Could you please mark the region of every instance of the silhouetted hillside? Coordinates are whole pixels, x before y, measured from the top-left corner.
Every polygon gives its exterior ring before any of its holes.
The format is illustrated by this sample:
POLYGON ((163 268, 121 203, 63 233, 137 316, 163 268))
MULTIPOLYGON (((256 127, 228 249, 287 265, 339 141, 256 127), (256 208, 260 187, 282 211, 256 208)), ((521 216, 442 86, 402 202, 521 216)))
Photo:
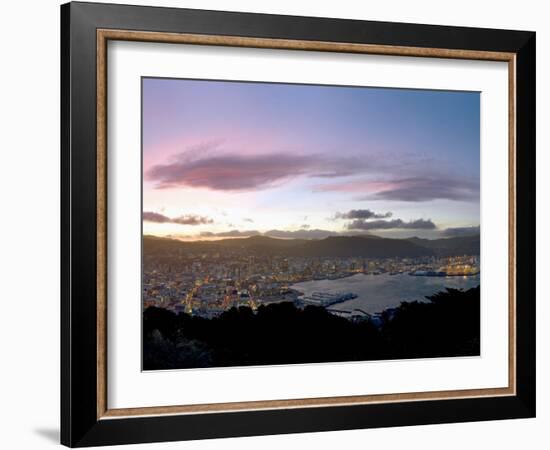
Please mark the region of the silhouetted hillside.
POLYGON ((387 257, 406 257, 429 256, 433 254, 432 250, 415 244, 406 240, 396 239, 374 238, 366 236, 345 236, 340 237, 328 237, 325 239, 313 241, 308 241, 304 244, 292 247, 288 249, 289 254, 295 256, 314 256, 351 257, 370 257, 374 258, 387 257))
POLYGON ((245 250, 254 253, 267 253, 278 254, 285 253, 288 248, 301 245, 309 241, 298 239, 279 239, 262 236, 255 236, 244 238, 234 238, 209 241, 182 241, 174 239, 151 236, 143 236, 143 247, 144 253, 149 254, 179 252, 179 251, 206 252, 216 252, 227 250, 245 250))
POLYGON ((212 319, 206 319, 182 313, 178 315, 163 309, 151 307, 143 312, 143 361, 145 370, 302 363, 466 356, 480 355, 480 291, 478 287, 467 291, 446 290, 428 298, 429 302, 408 302, 384 313, 381 325, 368 319, 352 321, 331 314, 321 307, 309 306, 301 310, 289 302, 260 306, 255 314, 249 307, 233 308, 212 319))
POLYGON ((409 241, 417 245, 433 250, 437 256, 477 255, 480 255, 480 236, 478 233, 477 235, 465 236, 432 240, 416 238, 410 238, 409 241))
POLYGON ((237 251, 242 250, 250 253, 289 256, 365 257, 379 258, 390 257, 407 257, 430 256, 478 255, 480 251, 480 239, 479 235, 430 240, 418 238, 398 239, 382 238, 375 236, 364 235, 360 236, 336 236, 316 240, 294 239, 280 239, 263 236, 256 236, 244 238, 224 239, 213 241, 182 241, 173 239, 148 236, 143 237, 143 249, 145 254, 166 254, 182 252, 222 252, 226 250, 237 251))

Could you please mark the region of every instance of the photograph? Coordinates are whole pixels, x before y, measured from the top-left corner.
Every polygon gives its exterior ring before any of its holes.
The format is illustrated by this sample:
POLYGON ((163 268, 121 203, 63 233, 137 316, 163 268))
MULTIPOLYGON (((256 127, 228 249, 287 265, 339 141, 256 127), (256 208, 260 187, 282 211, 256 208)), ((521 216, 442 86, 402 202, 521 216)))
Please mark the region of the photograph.
MULTIPOLYGON (((496 435, 507 450, 523 444, 516 437, 541 432, 537 380, 537 255, 541 245, 536 234, 537 100, 537 20, 517 8, 509 15, 480 11, 473 20, 468 8, 447 14, 426 5, 415 18, 393 5, 386 13, 356 9, 297 10, 294 3, 262 10, 251 4, 228 11, 196 5, 136 5, 72 2, 61 5, 53 39, 61 64, 51 88, 33 82, 7 92, 29 113, 20 93, 35 90, 57 96, 60 126, 51 126, 55 113, 30 122, 60 137, 60 158, 50 158, 39 143, 40 165, 24 152, 7 152, 23 160, 10 171, 12 192, 24 184, 25 169, 39 170, 58 183, 60 208, 56 211, 44 183, 28 183, 31 218, 10 220, 17 258, 7 258, 23 277, 7 284, 20 290, 30 278, 18 236, 58 245, 59 276, 38 270, 36 286, 57 280, 60 308, 38 302, 58 318, 35 313, 39 326, 59 323, 59 358, 37 351, 36 333, 29 334, 30 352, 13 345, 16 354, 42 354, 41 368, 53 361, 57 366, 37 389, 53 381, 60 395, 35 434, 40 440, 55 433, 47 424, 59 417, 58 440, 67 447, 212 441, 274 441, 309 442, 319 435, 319 447, 388 440, 387 429, 399 443, 414 447, 410 432, 424 445, 423 428, 444 427, 434 448, 453 442, 461 449, 496 435), (60 231, 57 242, 49 231, 36 233, 36 207, 55 212, 60 231), (450 425, 478 431, 449 436, 450 425), (37 187, 45 200, 36 202, 37 187)), ((30 74, 47 52, 32 52, 32 46, 16 50, 23 65, 16 75, 30 74)), ((28 119, 14 135, 17 149, 22 137, 44 142, 40 129, 30 134, 28 119)), ((37 267, 54 268, 51 250, 37 267)), ((14 321, 13 337, 21 336, 19 321, 14 321)), ((21 440, 20 427, 14 427, 13 442, 21 440)))
POLYGON ((480 92, 241 81, 141 77, 142 172, 142 370, 159 370, 428 358, 471 357, 480 356, 480 92))

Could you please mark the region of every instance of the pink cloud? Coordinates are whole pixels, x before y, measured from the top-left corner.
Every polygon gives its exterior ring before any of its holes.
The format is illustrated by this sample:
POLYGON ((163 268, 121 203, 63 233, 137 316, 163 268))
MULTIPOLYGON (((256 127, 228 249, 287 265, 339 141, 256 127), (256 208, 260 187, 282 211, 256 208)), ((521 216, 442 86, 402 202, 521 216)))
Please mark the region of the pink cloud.
POLYGON ((283 180, 300 176, 327 178, 345 176, 356 173, 361 169, 356 160, 350 158, 331 159, 312 154, 306 155, 286 152, 270 153, 258 153, 244 154, 240 152, 227 153, 218 151, 216 147, 211 147, 195 149, 177 155, 166 163, 155 165, 145 171, 146 179, 156 183, 156 188, 171 188, 180 186, 228 191, 243 191, 269 188, 283 180))

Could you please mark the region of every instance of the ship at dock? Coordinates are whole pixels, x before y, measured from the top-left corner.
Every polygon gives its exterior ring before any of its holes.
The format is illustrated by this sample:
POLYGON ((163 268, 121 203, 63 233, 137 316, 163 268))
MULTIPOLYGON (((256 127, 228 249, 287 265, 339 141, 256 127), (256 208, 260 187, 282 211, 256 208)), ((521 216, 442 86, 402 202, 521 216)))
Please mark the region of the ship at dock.
POLYGON ((320 306, 325 307, 357 298, 356 294, 349 292, 339 292, 333 293, 319 292, 315 292, 310 295, 302 298, 301 300, 302 304, 320 306))
POLYGON ((409 272, 409 276, 440 277, 445 277, 464 276, 462 277, 471 276, 475 276, 480 273, 479 269, 475 268, 468 268, 466 269, 462 269, 440 270, 417 270, 409 272))
POLYGON ((444 271, 424 270, 416 270, 408 273, 410 274, 409 275, 414 276, 418 276, 437 277, 444 277, 448 274, 444 271))

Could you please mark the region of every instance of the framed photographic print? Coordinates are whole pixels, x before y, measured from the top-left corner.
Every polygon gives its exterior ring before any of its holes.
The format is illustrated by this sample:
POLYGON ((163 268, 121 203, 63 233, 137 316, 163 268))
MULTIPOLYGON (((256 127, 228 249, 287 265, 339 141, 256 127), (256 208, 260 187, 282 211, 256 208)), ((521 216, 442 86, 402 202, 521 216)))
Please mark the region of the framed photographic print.
POLYGON ((84 446, 531 417, 535 416, 535 33, 530 32, 69 2, 61 7, 62 139, 62 327, 62 444, 84 446))

